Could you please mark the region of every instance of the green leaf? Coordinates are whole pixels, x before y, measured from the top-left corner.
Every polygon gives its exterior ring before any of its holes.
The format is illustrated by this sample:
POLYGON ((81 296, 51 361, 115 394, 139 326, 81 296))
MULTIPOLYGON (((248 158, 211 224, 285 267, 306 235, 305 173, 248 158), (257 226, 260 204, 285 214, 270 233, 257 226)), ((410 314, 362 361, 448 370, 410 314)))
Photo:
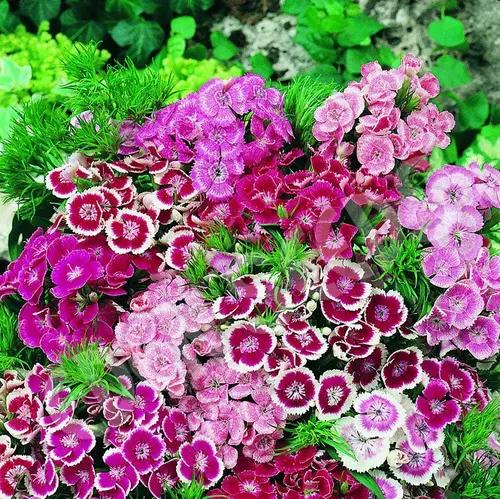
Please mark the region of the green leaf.
POLYGON ((390 48, 386 46, 380 46, 378 52, 378 56, 377 58, 381 65, 391 68, 397 68, 400 63, 400 58, 396 56, 390 48))
POLYGON ((286 0, 282 8, 282 12, 294 15, 298 15, 305 11, 310 4, 310 0, 286 0))
POLYGON ((470 83, 472 78, 465 65, 460 61, 448 55, 442 55, 436 62, 432 70, 434 74, 438 79, 440 83, 443 87, 454 88, 470 83))
POLYGON ((500 168, 500 125, 489 125, 482 128, 480 132, 476 137, 474 141, 464 152, 459 161, 459 165, 465 165, 474 161, 480 164, 488 163, 495 167, 500 168))
POLYGON ((170 0, 170 6, 173 10, 179 14, 191 13, 195 14, 201 11, 205 11, 212 7, 214 3, 214 0, 170 0))
POLYGON ((464 128, 469 129, 480 129, 487 119, 489 114, 489 106, 487 98, 484 92, 477 92, 463 101, 459 101, 458 105, 460 113, 460 121, 464 128))
POLYGON ((37 26, 44 20, 49 20, 55 18, 59 14, 61 6, 61 0, 21 0, 20 5, 20 12, 24 15, 28 16, 37 26))
POLYGON ((6 107, 0 107, 0 141, 7 137, 13 120, 15 118, 18 107, 18 104, 6 107))
POLYGON ((339 34, 337 40, 340 45, 346 47, 352 47, 360 44, 367 38, 375 34, 384 28, 384 26, 376 20, 364 14, 363 14, 347 19, 347 24, 343 32, 339 34))
POLYGON ((144 11, 143 2, 136 0, 106 0, 105 7, 105 11, 113 16, 118 19, 126 18, 127 19, 135 19, 144 11))
POLYGON ((9 3, 5 0, 1 0, 0 3, 0 29, 3 29, 7 19, 9 12, 9 3))
POLYGON ((458 157, 457 147, 456 142, 454 138, 452 138, 449 146, 444 149, 434 148, 431 154, 429 162, 431 166, 429 174, 441 168, 446 164, 456 164, 458 157))
POLYGON ((351 73, 356 74, 360 74, 360 70, 361 66, 377 58, 377 50, 373 47, 367 47, 369 48, 351 49, 347 49, 345 54, 346 64, 346 69, 351 73))
POLYGON ((116 24, 111 31, 111 35, 115 42, 121 47, 128 47, 127 54, 137 64, 143 65, 147 63, 150 56, 153 51, 161 47, 163 42, 164 34, 163 30, 158 23, 151 21, 140 20, 130 21, 123 20, 116 24))
POLYGON ((169 38, 167 42, 167 51, 169 55, 175 58, 179 58, 183 56, 186 46, 186 40, 182 36, 178 35, 174 35, 169 38))
POLYGON ((431 39, 438 44, 445 47, 455 47, 462 44, 466 41, 463 24, 462 22, 452 17, 445 16, 441 19, 433 22, 429 25, 428 32, 431 39))
POLYGON ((384 495, 381 489, 373 477, 367 473, 362 473, 351 470, 349 472, 359 483, 363 485, 371 491, 379 499, 384 499, 384 495))
POLYGON ((103 23, 93 20, 82 20, 77 17, 72 9, 68 9, 61 14, 60 19, 64 32, 74 40, 76 40, 86 44, 92 41, 98 41, 103 39, 106 33, 106 27, 103 23))
POLYGON ((310 56, 317 61, 324 64, 328 63, 329 64, 333 63, 337 57, 337 52, 333 47, 333 40, 331 36, 323 36, 312 30, 307 26, 297 25, 296 34, 293 40, 297 43, 303 46, 310 56))
POLYGON ((210 40, 214 49, 213 51, 216 58, 222 61, 226 61, 230 59, 235 56, 238 51, 238 47, 233 43, 222 33, 218 31, 213 31, 210 36, 210 40))
POLYGON ((197 43, 192 46, 186 49, 184 56, 188 58, 194 59, 199 61, 203 60, 207 58, 208 54, 207 48, 202 44, 201 43, 197 43))
POLYGON ((181 36, 185 39, 191 39, 195 35, 196 29, 196 23, 195 19, 191 16, 179 16, 181 17, 174 18, 171 22, 171 30, 172 34, 176 34, 181 36))
POLYGON ((252 69, 253 72, 261 75, 262 77, 267 78, 271 77, 274 71, 272 64, 267 57, 262 54, 263 53, 258 52, 252 56, 250 60, 252 69))
POLYGON ((31 66, 27 65, 25 66, 21 66, 17 64, 12 60, 8 58, 0 58, 0 90, 13 91, 27 88, 32 76, 31 66))

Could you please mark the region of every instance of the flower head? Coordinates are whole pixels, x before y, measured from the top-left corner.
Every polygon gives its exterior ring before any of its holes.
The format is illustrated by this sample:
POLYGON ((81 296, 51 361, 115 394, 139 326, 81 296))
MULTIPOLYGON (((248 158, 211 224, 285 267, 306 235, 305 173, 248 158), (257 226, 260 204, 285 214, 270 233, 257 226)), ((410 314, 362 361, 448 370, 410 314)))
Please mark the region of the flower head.
POLYGON ((326 420, 339 418, 345 412, 349 410, 356 396, 356 390, 354 386, 352 376, 339 370, 331 370, 323 372, 319 380, 319 387, 316 396, 316 401, 317 415, 320 420, 326 420))
POLYGON ((422 380, 422 370, 421 366, 422 360, 422 355, 420 351, 414 348, 407 348, 409 349, 395 351, 389 357, 382 370, 382 378, 385 385, 388 389, 400 392, 416 386, 422 380))
POLYGON ((144 474, 153 471, 158 468, 162 461, 163 456, 165 452, 165 444, 161 438, 150 430, 138 428, 129 433, 122 446, 123 454, 127 462, 131 464, 139 474, 144 474))
POLYGON ((318 389, 318 384, 312 372, 306 368, 296 368, 284 372, 278 375, 274 382, 272 394, 273 400, 282 407, 290 414, 303 414, 314 404, 314 400, 318 389))

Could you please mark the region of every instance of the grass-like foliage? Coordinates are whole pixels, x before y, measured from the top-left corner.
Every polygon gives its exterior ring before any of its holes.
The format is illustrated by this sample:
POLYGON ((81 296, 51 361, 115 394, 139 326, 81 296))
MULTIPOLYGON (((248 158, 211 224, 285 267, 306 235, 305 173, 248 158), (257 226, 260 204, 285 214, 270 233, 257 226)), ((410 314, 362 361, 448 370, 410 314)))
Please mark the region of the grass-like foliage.
POLYGON ((382 273, 379 279, 383 280, 389 288, 400 292, 408 306, 421 317, 428 313, 433 304, 430 299, 431 289, 430 282, 423 272, 421 262, 423 255, 421 244, 422 234, 406 234, 401 232, 399 239, 388 238, 377 248, 377 252, 373 258, 374 263, 379 267, 382 273))
POLYGON ((52 375, 60 380, 59 387, 70 388, 70 393, 64 402, 67 407, 72 401, 79 400, 86 395, 95 387, 100 387, 104 388, 109 392, 127 397, 132 398, 131 394, 109 370, 108 364, 106 358, 106 350, 101 348, 97 343, 84 343, 78 346, 70 348, 66 353, 62 355, 60 363, 52 369, 52 375))
POLYGON ((188 483, 183 483, 179 482, 176 486, 167 490, 165 496, 166 499, 203 499, 205 490, 203 486, 200 482, 194 479, 188 483))
POLYGON ((211 227, 208 235, 205 239, 205 245, 210 249, 223 252, 231 252, 235 249, 236 240, 234 236, 228 228, 221 224, 216 224, 211 227))
POLYGON ((474 461, 470 471, 465 482, 460 490, 460 494, 458 497, 462 499, 477 499, 481 498, 496 499, 500 499, 500 467, 496 466, 490 468, 486 470, 482 467, 480 462, 474 461))
POLYGON ((333 93, 338 87, 334 82, 326 83, 307 75, 299 75, 286 87, 283 90, 285 95, 284 102, 284 110, 287 117, 292 125, 295 137, 299 140, 300 145, 306 150, 309 145, 313 146, 317 145, 317 141, 312 134, 312 129, 314 122, 314 111, 324 103, 325 99, 333 93))
POLYGON ((18 337, 17 330, 17 315, 8 309, 8 307, 4 304, 0 304, 0 376, 3 376, 3 373, 8 370, 19 367, 28 367, 28 365, 21 357, 21 350, 23 346, 18 337))

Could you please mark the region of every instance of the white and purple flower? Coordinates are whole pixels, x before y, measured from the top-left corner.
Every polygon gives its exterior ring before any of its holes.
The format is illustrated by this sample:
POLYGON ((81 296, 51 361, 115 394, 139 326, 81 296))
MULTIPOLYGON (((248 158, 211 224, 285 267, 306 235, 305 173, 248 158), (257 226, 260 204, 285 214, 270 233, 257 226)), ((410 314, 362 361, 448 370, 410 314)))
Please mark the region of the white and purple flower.
POLYGON ((407 389, 414 388, 422 380, 422 370, 421 366, 423 355, 417 348, 409 348, 402 350, 397 350, 390 355, 382 370, 382 378, 385 385, 388 389, 401 392, 407 389))
POLYGON ((323 420, 329 420, 338 418, 350 408, 356 396, 356 389, 354 385, 352 376, 340 370, 330 370, 323 373, 319 380, 319 387, 315 398, 318 419, 323 420))
POLYGON ((273 400, 279 405, 284 408, 288 414, 297 415, 304 414, 313 405, 318 389, 318 383, 315 378, 313 372, 306 368, 297 368, 282 372, 275 378, 272 394, 273 400))
POLYGON ((153 471, 159 467, 162 462, 162 459, 165 452, 165 444, 161 438, 149 429, 137 428, 129 433, 126 439, 123 443, 122 448, 123 454, 127 462, 131 464, 140 475, 153 471))

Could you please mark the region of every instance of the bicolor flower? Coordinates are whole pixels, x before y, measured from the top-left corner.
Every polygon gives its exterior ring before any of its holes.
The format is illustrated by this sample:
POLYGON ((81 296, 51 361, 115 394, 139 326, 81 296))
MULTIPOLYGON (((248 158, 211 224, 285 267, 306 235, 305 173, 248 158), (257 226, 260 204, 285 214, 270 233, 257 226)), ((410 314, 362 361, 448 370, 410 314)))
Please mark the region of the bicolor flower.
POLYGON ((127 462, 131 464, 140 475, 156 470, 160 465, 165 451, 165 444, 161 438, 150 430, 141 428, 137 428, 129 433, 122 446, 123 454, 127 462))
POLYGON ((109 469, 109 471, 98 473, 96 478, 95 485, 98 491, 103 491, 112 489, 118 485, 126 495, 137 486, 139 479, 139 474, 129 461, 125 457, 121 449, 114 449, 108 449, 103 456, 103 461, 109 469))
POLYGON ((270 354, 276 346, 277 342, 273 330, 266 326, 257 326, 248 322, 236 322, 223 333, 223 342, 225 353, 225 358, 231 368, 239 372, 246 372, 256 370, 263 366, 266 355, 270 354))
POLYGON ((347 360, 352 357, 368 357, 379 343, 380 339, 380 333, 372 326, 362 321, 351 325, 343 325, 336 327, 329 337, 329 343, 332 347, 335 356, 343 360, 347 360))
POLYGON ((29 471, 34 463, 34 459, 29 456, 11 456, 0 463, 0 499, 11 499, 16 494, 17 486, 24 478, 29 476, 29 471))
POLYGON ((273 400, 282 407, 289 414, 297 415, 305 413, 313 405, 318 389, 318 383, 315 378, 313 372, 306 368, 295 368, 278 374, 274 382, 272 394, 273 400))
POLYGON ((30 470, 29 479, 27 481, 27 489, 32 496, 42 499, 52 495, 56 492, 59 484, 59 478, 57 474, 55 466, 52 460, 48 459, 43 463, 36 460, 30 470))
POLYGON ((477 359, 482 360, 488 359, 497 353, 500 348, 499 340, 500 336, 500 325, 493 317, 479 316, 469 328, 461 330, 456 340, 457 345, 462 349, 467 350, 477 359))
POLYGON ((289 332, 283 335, 282 340, 285 346, 296 352, 306 359, 311 360, 319 359, 324 354, 328 348, 328 344, 317 328, 309 327, 308 329, 302 332, 289 332))
POLYGON ((356 389, 351 375, 339 370, 328 370, 321 375, 315 401, 318 419, 323 420, 329 420, 338 418, 350 408, 356 396, 356 389))
POLYGON ((72 231, 79 235, 90 236, 96 235, 100 233, 104 227, 103 208, 105 201, 103 194, 97 191, 87 191, 82 193, 78 193, 72 196, 68 201, 66 205, 66 222, 72 231))
POLYGON ((424 416, 418 412, 414 411, 406 417, 403 429, 407 437, 410 446, 414 451, 423 452, 428 448, 437 449, 444 443, 444 431, 430 428, 424 416))
POLYGON ((71 487, 75 499, 90 499, 94 490, 95 472, 93 459, 89 456, 84 456, 82 460, 77 464, 72 465, 64 464, 60 469, 61 482, 71 487))
POLYGON ((392 336, 396 331, 407 319, 408 311, 404 303, 403 297, 397 291, 391 290, 386 292, 378 289, 374 289, 365 310, 365 319, 367 323, 373 326, 384 336, 392 336))
POLYGON ((409 348, 402 350, 397 350, 390 355, 382 370, 382 377, 384 384, 388 389, 401 392, 407 389, 413 388, 422 380, 422 370, 421 366, 422 360, 422 354, 417 348, 409 348))
POLYGON ((60 462, 71 466, 80 463, 85 456, 95 447, 95 436, 93 432, 83 421, 77 420, 72 420, 60 429, 48 433, 46 437, 46 441, 48 449, 48 454, 56 463, 60 462))
POLYGON ((379 376, 380 370, 387 357, 387 348, 383 345, 378 345, 374 347, 374 351, 366 357, 354 357, 350 359, 346 365, 345 369, 353 378, 353 382, 360 385, 363 389, 368 390, 376 386, 379 376))
POLYGON ((450 423, 458 420, 460 416, 461 412, 460 406, 456 400, 449 398, 449 387, 445 382, 439 379, 432 379, 425 388, 421 396, 417 397, 416 406, 419 412, 424 416, 429 427, 436 430, 440 430, 450 423))

